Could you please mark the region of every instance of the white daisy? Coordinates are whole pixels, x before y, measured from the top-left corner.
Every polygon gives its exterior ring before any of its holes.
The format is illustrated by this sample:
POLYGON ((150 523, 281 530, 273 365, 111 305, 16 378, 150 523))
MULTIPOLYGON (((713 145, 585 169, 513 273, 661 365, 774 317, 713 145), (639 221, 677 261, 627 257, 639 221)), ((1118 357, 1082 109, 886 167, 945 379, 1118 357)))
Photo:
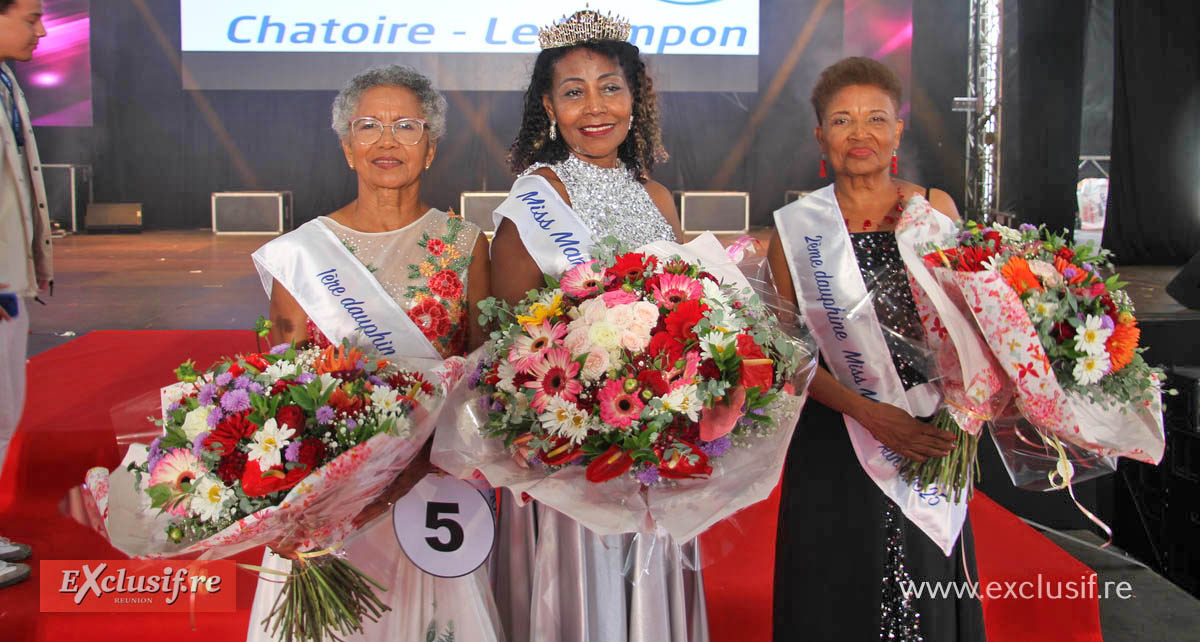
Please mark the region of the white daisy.
POLYGON ((205 475, 194 485, 194 494, 191 500, 190 507, 203 521, 213 521, 217 520, 229 501, 235 497, 234 492, 230 489, 225 487, 223 483, 209 475, 205 475))
POLYGON ((1022 233, 1018 230, 999 224, 993 223, 992 227, 1000 236, 1002 241, 1011 244, 1019 243, 1022 238, 1022 233))
POLYGON ((552 397, 547 404, 546 409, 539 417, 543 425, 555 434, 568 439, 575 444, 580 443, 586 438, 591 422, 587 413, 579 409, 574 403, 563 400, 557 397, 552 397))
POLYGON ((713 331, 703 335, 700 339, 701 353, 704 359, 715 358, 717 352, 724 352, 736 343, 736 334, 717 331, 713 331))
POLYGON ((287 446, 291 437, 296 434, 295 430, 289 427, 280 427, 274 418, 269 418, 264 424, 253 436, 254 441, 250 446, 248 454, 249 458, 259 463, 260 467, 264 470, 280 464, 282 460, 282 452, 287 446))
POLYGON ((696 384, 689 383, 679 387, 665 395, 662 399, 664 408, 687 416, 690 421, 698 421, 702 403, 697 399, 698 388, 696 384))
POLYGON ((399 415, 404 412, 399 395, 395 390, 387 386, 376 386, 372 392, 370 397, 372 405, 378 412, 393 415, 399 415))
POLYGON ((1058 308, 1058 303, 1038 297, 1036 298, 1030 298, 1026 303, 1026 307, 1029 313, 1037 319, 1046 319, 1053 318, 1058 308))
POLYGON ((1112 329, 1102 328, 1102 320, 1099 316, 1088 315, 1083 325, 1078 328, 1075 338, 1075 348, 1091 355, 1106 355, 1105 345, 1107 340, 1112 335, 1112 329))
POLYGON ((1107 373, 1111 366, 1109 356, 1105 353, 1099 354, 1089 354, 1085 356, 1077 362, 1073 371, 1073 375, 1077 382, 1082 385, 1090 385, 1096 383, 1107 373))
POLYGON ((335 377, 328 373, 324 373, 319 375, 317 380, 320 382, 322 392, 330 391, 330 388, 341 384, 343 381, 335 377))
POLYGON ((499 364, 497 372, 498 379, 497 388, 510 394, 516 394, 517 390, 514 384, 514 380, 516 373, 514 366, 506 359, 502 359, 499 364))

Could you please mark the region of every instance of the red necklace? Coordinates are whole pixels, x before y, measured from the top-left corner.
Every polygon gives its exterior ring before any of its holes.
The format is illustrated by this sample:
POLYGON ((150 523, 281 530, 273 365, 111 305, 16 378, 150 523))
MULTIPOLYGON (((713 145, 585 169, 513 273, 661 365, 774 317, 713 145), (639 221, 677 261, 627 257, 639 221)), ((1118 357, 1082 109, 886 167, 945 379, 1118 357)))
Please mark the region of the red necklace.
MULTIPOLYGON (((903 212, 903 192, 901 187, 897 186, 897 200, 895 208, 896 212, 903 212)), ((862 231, 871 231, 873 228, 877 230, 880 226, 870 219, 865 219, 862 224, 862 231)), ((882 219, 880 224, 887 225, 891 225, 898 221, 899 216, 888 213, 882 219)), ((850 219, 844 218, 845 225, 850 228, 850 219)))

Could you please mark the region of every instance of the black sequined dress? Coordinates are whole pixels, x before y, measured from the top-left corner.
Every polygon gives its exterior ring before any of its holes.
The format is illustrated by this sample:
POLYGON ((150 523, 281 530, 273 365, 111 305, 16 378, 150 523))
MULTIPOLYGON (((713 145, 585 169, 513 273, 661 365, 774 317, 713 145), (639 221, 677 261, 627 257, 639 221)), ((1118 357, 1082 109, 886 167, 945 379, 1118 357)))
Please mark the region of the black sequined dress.
MULTIPOLYGON (((974 599, 904 599, 900 586, 903 581, 967 581, 963 568, 963 549, 972 579, 976 579, 974 544, 969 518, 960 540, 949 558, 880 491, 858 463, 841 415, 814 401, 806 405, 788 452, 779 517, 774 590, 774 638, 777 642, 797 640, 893 640, 943 642, 985 640, 981 603, 974 599)), ((869 289, 876 294, 873 301, 880 323, 898 333, 888 339, 892 359, 906 389, 926 381, 904 355, 904 340, 922 341, 923 334, 892 231, 850 234, 858 264, 869 289)))

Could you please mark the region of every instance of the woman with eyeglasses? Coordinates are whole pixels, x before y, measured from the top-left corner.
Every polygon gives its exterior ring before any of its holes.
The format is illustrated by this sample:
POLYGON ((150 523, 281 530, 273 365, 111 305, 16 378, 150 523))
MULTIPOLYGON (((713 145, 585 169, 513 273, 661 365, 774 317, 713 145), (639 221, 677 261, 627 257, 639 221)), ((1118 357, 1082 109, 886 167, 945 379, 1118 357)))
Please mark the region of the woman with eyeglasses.
MULTIPOLYGON (((446 101, 427 78, 409 67, 392 65, 368 69, 351 79, 333 101, 332 122, 349 168, 357 174, 357 199, 266 244, 253 257, 269 293, 273 338, 277 342, 337 344, 350 335, 396 351, 396 356, 442 358, 463 354, 483 342, 477 303, 489 294, 488 245, 478 226, 424 204, 420 195, 421 178, 435 158, 438 141, 445 131, 446 101), (373 316, 369 329, 340 316, 350 314, 340 306, 325 306, 299 256, 314 257, 313 265, 330 266, 344 280, 356 278, 378 297, 359 297, 373 316)), ((399 547, 388 508, 431 471, 427 447, 376 502, 366 508, 354 521, 361 529, 346 539, 344 547, 348 560, 389 589, 381 598, 392 608, 377 622, 364 621, 365 633, 353 640, 410 640, 455 639, 490 642, 504 640, 485 569, 455 579, 436 578, 414 567, 399 547)), ((248 640, 271 639, 263 625, 280 591, 279 579, 263 573, 256 592, 248 640)), ((291 562, 268 551, 263 566, 289 570, 291 562)))

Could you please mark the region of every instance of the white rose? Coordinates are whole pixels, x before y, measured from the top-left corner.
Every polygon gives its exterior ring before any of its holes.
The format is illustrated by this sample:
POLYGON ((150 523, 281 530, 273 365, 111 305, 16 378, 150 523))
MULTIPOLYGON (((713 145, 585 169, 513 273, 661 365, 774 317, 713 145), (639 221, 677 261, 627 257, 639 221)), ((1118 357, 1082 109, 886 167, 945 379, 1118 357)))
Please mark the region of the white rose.
POLYGON ((607 317, 608 322, 620 328, 625 328, 631 325, 634 321, 634 312, 632 304, 622 304, 609 309, 607 317))
POLYGON ((619 345, 624 329, 605 321, 601 321, 592 325, 588 331, 588 338, 592 344, 600 346, 607 349, 615 348, 619 345))
POLYGON ((596 297, 583 302, 579 307, 581 314, 580 318, 572 322, 573 324, 581 321, 589 325, 605 320, 609 310, 600 297, 596 297))
POLYGON ((182 429, 189 440, 194 440, 199 434, 210 430, 206 422, 211 410, 211 406, 201 406, 187 413, 183 422, 182 429))

